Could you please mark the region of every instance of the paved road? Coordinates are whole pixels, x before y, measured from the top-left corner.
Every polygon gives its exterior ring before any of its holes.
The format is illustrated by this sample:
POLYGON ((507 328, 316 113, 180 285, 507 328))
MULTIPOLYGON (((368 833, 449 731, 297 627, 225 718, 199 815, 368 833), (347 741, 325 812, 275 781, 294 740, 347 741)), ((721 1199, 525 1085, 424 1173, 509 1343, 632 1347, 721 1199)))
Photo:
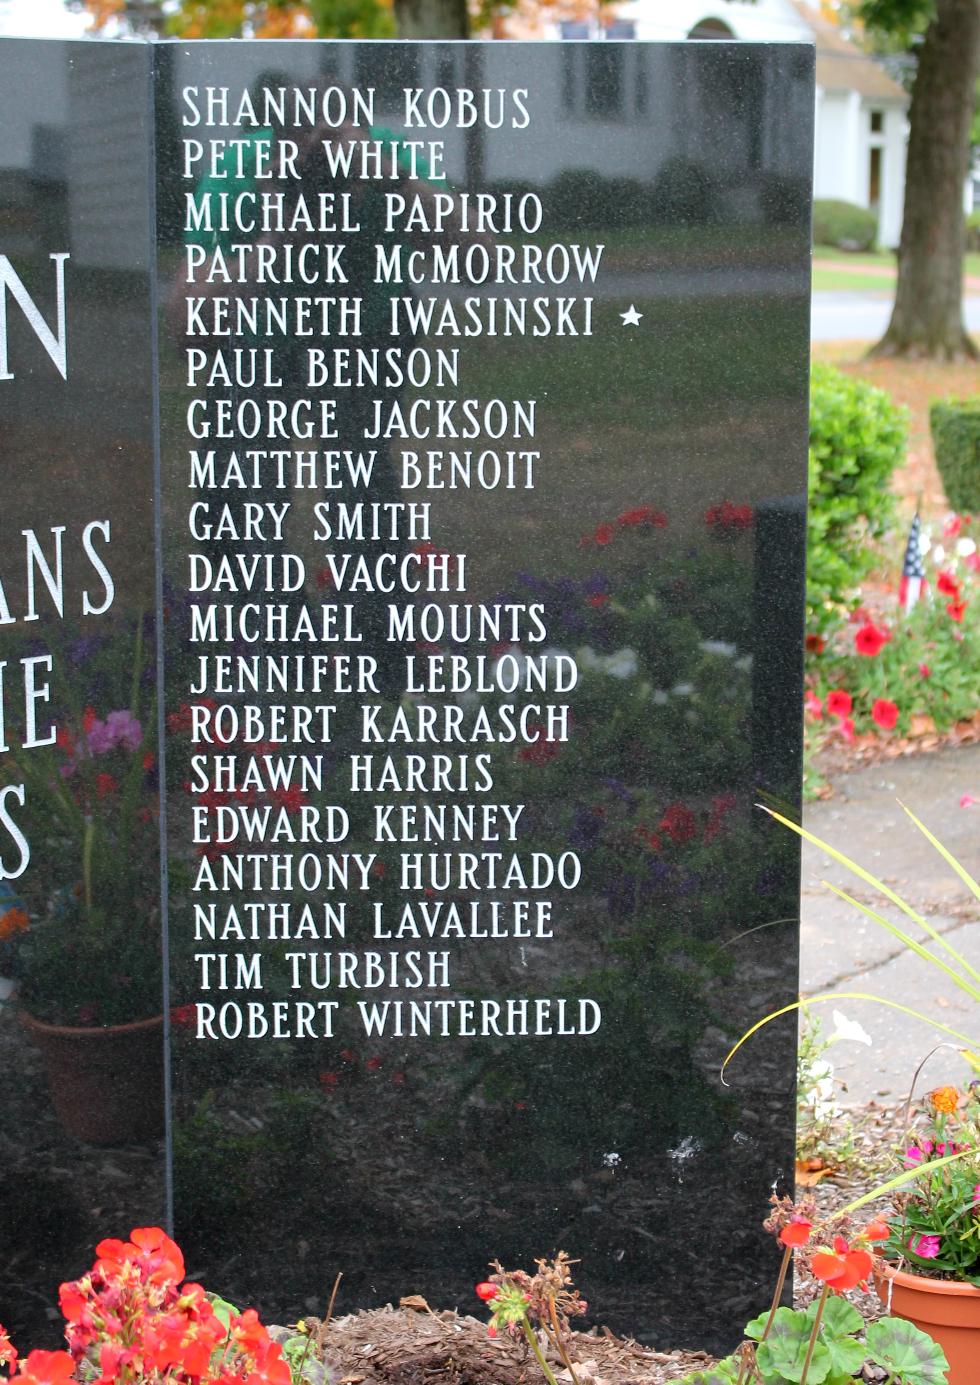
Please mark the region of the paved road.
MULTIPOLYGON (((960 808, 962 794, 980 795, 980 746, 901 759, 839 777, 834 800, 808 805, 804 823, 817 836, 849 854, 923 914, 944 939, 980 969, 980 904, 906 817, 898 800, 907 804, 974 876, 980 876, 980 807, 960 808)), ((871 889, 814 847, 803 850, 801 988, 804 994, 860 992, 892 999, 980 1040, 980 1008, 950 978, 821 884, 825 879, 900 923, 908 933, 943 955, 918 926, 884 903, 871 889)), ((841 999, 839 1009, 849 1018, 858 1020, 873 1039, 873 1047, 840 1041, 828 1053, 838 1076, 847 1081, 846 1101, 906 1097, 917 1066, 944 1036, 899 1012, 870 1002, 841 999)), ((972 1074, 953 1046, 930 1057, 916 1090, 925 1091, 945 1081, 963 1082, 972 1074)), ((830 1032, 832 1004, 819 1006, 830 1032)))
MULTIPOLYGON (((815 341, 836 340, 874 340, 881 336, 887 327, 891 309, 891 298, 889 294, 875 292, 815 291, 811 299, 811 339, 815 341)), ((967 328, 972 332, 980 332, 980 296, 970 296, 965 301, 967 328)))

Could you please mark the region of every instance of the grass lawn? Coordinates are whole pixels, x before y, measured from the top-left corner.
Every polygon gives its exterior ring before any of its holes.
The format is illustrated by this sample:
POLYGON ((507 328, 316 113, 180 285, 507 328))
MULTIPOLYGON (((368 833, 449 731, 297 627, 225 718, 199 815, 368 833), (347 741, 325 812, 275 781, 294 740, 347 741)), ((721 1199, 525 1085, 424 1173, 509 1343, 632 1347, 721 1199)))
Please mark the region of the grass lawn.
POLYGON ((817 291, 826 291, 875 293, 882 297, 891 298, 893 291, 894 279, 886 276, 848 272, 822 266, 820 262, 815 260, 812 275, 812 290, 817 291))
MULTIPOLYGON (((821 261, 830 261, 852 265, 856 268, 864 266, 875 267, 883 267, 896 272, 896 252, 885 250, 862 252, 845 252, 829 246, 814 246, 813 255, 815 273, 821 261)), ((964 266, 965 274, 980 277, 980 253, 966 254, 964 266)), ((840 272, 840 278, 856 285, 863 282, 865 276, 840 272)), ((814 287, 823 287, 815 282, 814 287)), ((826 287, 838 287, 834 284, 826 287)), ((822 274, 830 271, 821 270, 822 274)))

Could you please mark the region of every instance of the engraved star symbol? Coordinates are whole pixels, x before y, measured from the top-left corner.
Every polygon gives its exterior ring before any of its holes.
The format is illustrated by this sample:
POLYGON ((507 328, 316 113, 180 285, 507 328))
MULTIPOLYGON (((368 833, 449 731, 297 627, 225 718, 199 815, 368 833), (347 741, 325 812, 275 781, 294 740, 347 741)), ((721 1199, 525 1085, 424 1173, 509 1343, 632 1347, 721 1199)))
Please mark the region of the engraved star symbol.
POLYGON ((629 310, 620 314, 624 326, 638 326, 643 315, 636 310, 635 305, 630 304, 629 310))

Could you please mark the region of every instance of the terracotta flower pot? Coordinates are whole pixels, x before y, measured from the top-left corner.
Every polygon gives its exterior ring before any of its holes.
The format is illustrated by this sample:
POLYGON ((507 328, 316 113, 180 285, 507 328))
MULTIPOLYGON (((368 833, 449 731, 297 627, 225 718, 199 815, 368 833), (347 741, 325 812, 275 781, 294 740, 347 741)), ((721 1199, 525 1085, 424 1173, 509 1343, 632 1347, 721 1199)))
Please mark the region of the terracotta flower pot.
POLYGON ((102 1027, 72 1027, 47 1024, 22 1011, 21 1020, 42 1057, 53 1107, 66 1131, 87 1143, 104 1145, 151 1140, 162 1135, 164 1127, 163 1015, 127 1024, 102 1027))
POLYGON ((890 1313, 910 1321, 933 1338, 944 1350, 949 1363, 948 1385, 976 1385, 980 1368, 980 1288, 960 1281, 944 1281, 906 1272, 889 1265, 881 1276, 875 1275, 875 1287, 884 1305, 889 1306, 889 1289, 891 1289, 890 1313))

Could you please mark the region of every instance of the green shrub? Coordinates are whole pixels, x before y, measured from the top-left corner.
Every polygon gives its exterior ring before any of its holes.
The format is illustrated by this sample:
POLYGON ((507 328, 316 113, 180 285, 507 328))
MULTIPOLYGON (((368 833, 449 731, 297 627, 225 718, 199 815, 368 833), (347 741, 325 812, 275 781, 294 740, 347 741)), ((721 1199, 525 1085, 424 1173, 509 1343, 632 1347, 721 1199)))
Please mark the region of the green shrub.
POLYGON ((966 222, 966 247, 969 252, 980 252, 980 208, 967 215, 966 222))
POLYGON ((843 251, 867 251, 874 245, 877 233, 877 220, 873 213, 857 205, 839 199, 817 199, 813 205, 813 244, 831 246, 843 251))
POLYGON ((906 440, 906 413, 884 392, 826 365, 815 365, 811 376, 807 585, 807 600, 812 629, 823 627, 835 608, 850 601, 861 580, 874 566, 875 556, 867 540, 882 536, 893 518, 894 503, 889 484, 893 471, 903 458, 906 440))
POLYGON ((654 220, 661 225, 703 225, 713 223, 716 219, 717 189, 715 179, 699 162, 679 154, 668 159, 658 170, 651 192, 651 198, 654 220))
POLYGON ((930 410, 930 425, 936 459, 948 502, 954 510, 971 514, 980 512, 980 396, 971 399, 939 401, 933 403, 930 410))

